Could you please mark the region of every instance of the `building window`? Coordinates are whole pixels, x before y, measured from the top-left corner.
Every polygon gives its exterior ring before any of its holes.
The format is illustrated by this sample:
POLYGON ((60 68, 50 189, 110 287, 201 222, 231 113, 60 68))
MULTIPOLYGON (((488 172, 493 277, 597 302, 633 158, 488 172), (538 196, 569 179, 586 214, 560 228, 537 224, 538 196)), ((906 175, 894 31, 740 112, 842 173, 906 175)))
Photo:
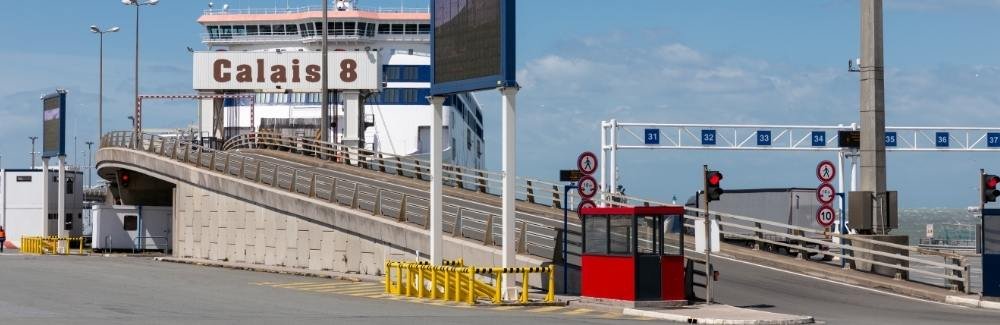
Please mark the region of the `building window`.
POLYGON ((64 230, 72 230, 73 228, 73 213, 69 213, 65 215, 64 224, 64 230))
POLYGON ((378 33, 381 34, 390 34, 391 26, 390 24, 379 24, 378 27, 378 33))
POLYGON ((31 182, 32 180, 32 176, 16 176, 16 182, 31 182))
POLYGON ((136 215, 125 215, 123 221, 123 227, 125 231, 134 231, 138 229, 137 224, 138 226, 138 220, 136 215))
POLYGON ((429 34, 430 32, 430 25, 428 24, 420 24, 418 27, 418 34, 429 34))
POLYGON ((391 26, 392 32, 390 33, 395 34, 403 34, 404 29, 403 24, 392 24, 391 26))
POLYGON ((57 218, 57 214, 53 214, 51 213, 49 214, 48 215, 48 220, 56 220, 57 218))
POLYGON ((417 34, 417 29, 418 29, 416 24, 406 24, 405 27, 405 34, 417 34))
POLYGON ((247 35, 254 36, 258 35, 258 26, 256 25, 250 25, 246 26, 246 31, 247 35))
POLYGON ((73 178, 67 178, 67 180, 65 184, 66 190, 65 188, 65 193, 68 194, 73 194, 74 182, 73 178))

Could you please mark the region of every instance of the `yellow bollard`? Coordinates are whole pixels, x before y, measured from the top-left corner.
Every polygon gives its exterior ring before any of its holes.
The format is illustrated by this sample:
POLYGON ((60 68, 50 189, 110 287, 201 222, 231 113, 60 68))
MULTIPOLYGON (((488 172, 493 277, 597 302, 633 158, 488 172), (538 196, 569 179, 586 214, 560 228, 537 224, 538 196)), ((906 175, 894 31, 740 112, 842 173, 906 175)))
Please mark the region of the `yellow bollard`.
POLYGON ((494 281, 495 287, 495 291, 494 296, 492 300, 495 304, 500 302, 502 294, 502 279, 503 273, 496 269, 494 269, 495 278, 494 281))
POLYGON ((468 290, 467 303, 471 305, 475 304, 475 291, 474 284, 475 272, 475 268, 470 267, 467 271, 468 277, 468 290))
POLYGON ((527 269, 523 269, 522 276, 522 290, 520 300, 521 303, 527 303, 528 301, 528 294, 529 284, 528 286, 529 275, 527 269))
POLYGON ((390 263, 388 260, 385 263, 384 269, 385 273, 385 293, 387 294, 392 294, 391 285, 390 263))
MULTIPOLYGON (((555 300, 555 272, 554 266, 550 264, 548 267, 549 280, 548 287, 548 292, 545 301, 548 302, 554 302, 555 300)), ((563 284, 566 285, 568 284, 563 284)))
POLYGON ((404 285, 403 278, 403 271, 401 263, 396 262, 398 263, 395 263, 395 267, 397 271, 396 275, 397 277, 397 281, 396 294, 400 295, 404 294, 402 289, 404 285))

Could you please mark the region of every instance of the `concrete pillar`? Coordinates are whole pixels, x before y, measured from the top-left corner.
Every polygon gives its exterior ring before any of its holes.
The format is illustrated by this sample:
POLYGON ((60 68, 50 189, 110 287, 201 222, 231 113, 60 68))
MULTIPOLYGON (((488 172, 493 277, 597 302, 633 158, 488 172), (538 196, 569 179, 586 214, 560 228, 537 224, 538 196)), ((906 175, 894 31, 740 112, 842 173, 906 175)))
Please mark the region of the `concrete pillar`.
MULTIPOLYGON (((344 106, 344 136, 342 144, 352 148, 364 148, 364 108, 361 99, 361 93, 357 90, 348 90, 341 92, 344 106)), ((351 161, 356 161, 356 150, 351 150, 352 154, 351 161)))
MULTIPOLYGON (((860 78, 861 82, 860 117, 861 146, 860 150, 861 160, 861 190, 875 193, 876 198, 883 197, 886 190, 886 157, 884 137, 885 133, 883 41, 883 11, 882 0, 861 0, 861 47, 860 78)), ((875 202, 873 215, 876 234, 885 230, 880 202, 875 202)))
POLYGON ((430 262, 434 265, 441 265, 443 259, 442 216, 442 182, 443 170, 442 166, 443 144, 443 104, 446 98, 442 96, 434 96, 429 98, 433 107, 432 114, 432 124, 430 130, 430 165, 431 176, 430 187, 430 218, 429 222, 430 238, 430 262))
POLYGON ((42 209, 42 213, 43 231, 42 236, 47 236, 51 235, 51 230, 49 226, 48 216, 50 213, 50 188, 49 161, 49 157, 42 157, 42 178, 43 186, 42 209))
MULTIPOLYGON (((515 87, 506 87, 500 89, 502 96, 502 222, 502 267, 514 267, 516 262, 515 239, 516 208, 515 210, 516 195, 516 95, 519 90, 515 87)), ((503 286, 508 287, 513 285, 513 281, 505 275, 503 286)))

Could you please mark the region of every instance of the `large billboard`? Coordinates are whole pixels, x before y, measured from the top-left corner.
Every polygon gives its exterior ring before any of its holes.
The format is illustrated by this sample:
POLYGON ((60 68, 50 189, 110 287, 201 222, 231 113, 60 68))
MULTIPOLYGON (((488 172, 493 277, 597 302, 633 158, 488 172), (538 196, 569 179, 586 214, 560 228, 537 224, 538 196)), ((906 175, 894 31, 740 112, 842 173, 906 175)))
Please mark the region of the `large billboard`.
POLYGON ((41 97, 43 109, 43 133, 42 158, 65 156, 65 128, 66 106, 66 93, 63 89, 56 92, 41 97))
MULTIPOLYGON (((193 88, 197 90, 251 90, 267 92, 320 92, 322 87, 322 54, 318 52, 291 51, 277 52, 238 52, 223 51, 219 52, 194 52, 193 72, 193 88)), ((329 89, 344 90, 374 90, 380 88, 379 54, 375 52, 359 51, 343 52, 332 52, 328 54, 329 70, 329 89)))
POLYGON ((515 73, 515 0, 432 0, 432 82, 431 93, 436 95, 512 86, 516 86, 515 73))

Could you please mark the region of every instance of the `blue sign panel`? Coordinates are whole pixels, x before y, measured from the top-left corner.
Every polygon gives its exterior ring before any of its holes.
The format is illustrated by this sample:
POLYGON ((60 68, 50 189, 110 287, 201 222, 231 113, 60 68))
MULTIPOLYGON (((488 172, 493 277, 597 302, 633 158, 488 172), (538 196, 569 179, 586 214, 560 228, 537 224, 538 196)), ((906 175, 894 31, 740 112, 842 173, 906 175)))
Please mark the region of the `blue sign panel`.
POLYGON ((660 144, 660 134, 659 129, 645 129, 644 136, 644 143, 647 145, 656 145, 660 144))
POLYGON ((757 145, 760 146, 769 146, 772 144, 771 131, 769 130, 759 130, 756 132, 757 138, 757 145))
POLYGON ((949 147, 949 141, 950 137, 948 132, 936 132, 935 141, 935 146, 938 147, 949 147))
POLYGON ((987 133, 987 147, 1000 147, 1000 133, 987 133))
POLYGON ((897 132, 885 132, 885 146, 888 147, 897 147, 898 145, 897 136, 897 132))
POLYGON ((441 95, 502 87, 513 87, 517 85, 515 78, 515 0, 432 0, 430 4, 431 12, 431 66, 432 72, 431 95, 441 95))
POLYGON ((812 134, 811 138, 812 146, 821 147, 826 145, 826 135, 825 131, 813 131, 812 134))
POLYGON ((701 144, 704 145, 716 145, 716 130, 703 129, 701 133, 701 144))

